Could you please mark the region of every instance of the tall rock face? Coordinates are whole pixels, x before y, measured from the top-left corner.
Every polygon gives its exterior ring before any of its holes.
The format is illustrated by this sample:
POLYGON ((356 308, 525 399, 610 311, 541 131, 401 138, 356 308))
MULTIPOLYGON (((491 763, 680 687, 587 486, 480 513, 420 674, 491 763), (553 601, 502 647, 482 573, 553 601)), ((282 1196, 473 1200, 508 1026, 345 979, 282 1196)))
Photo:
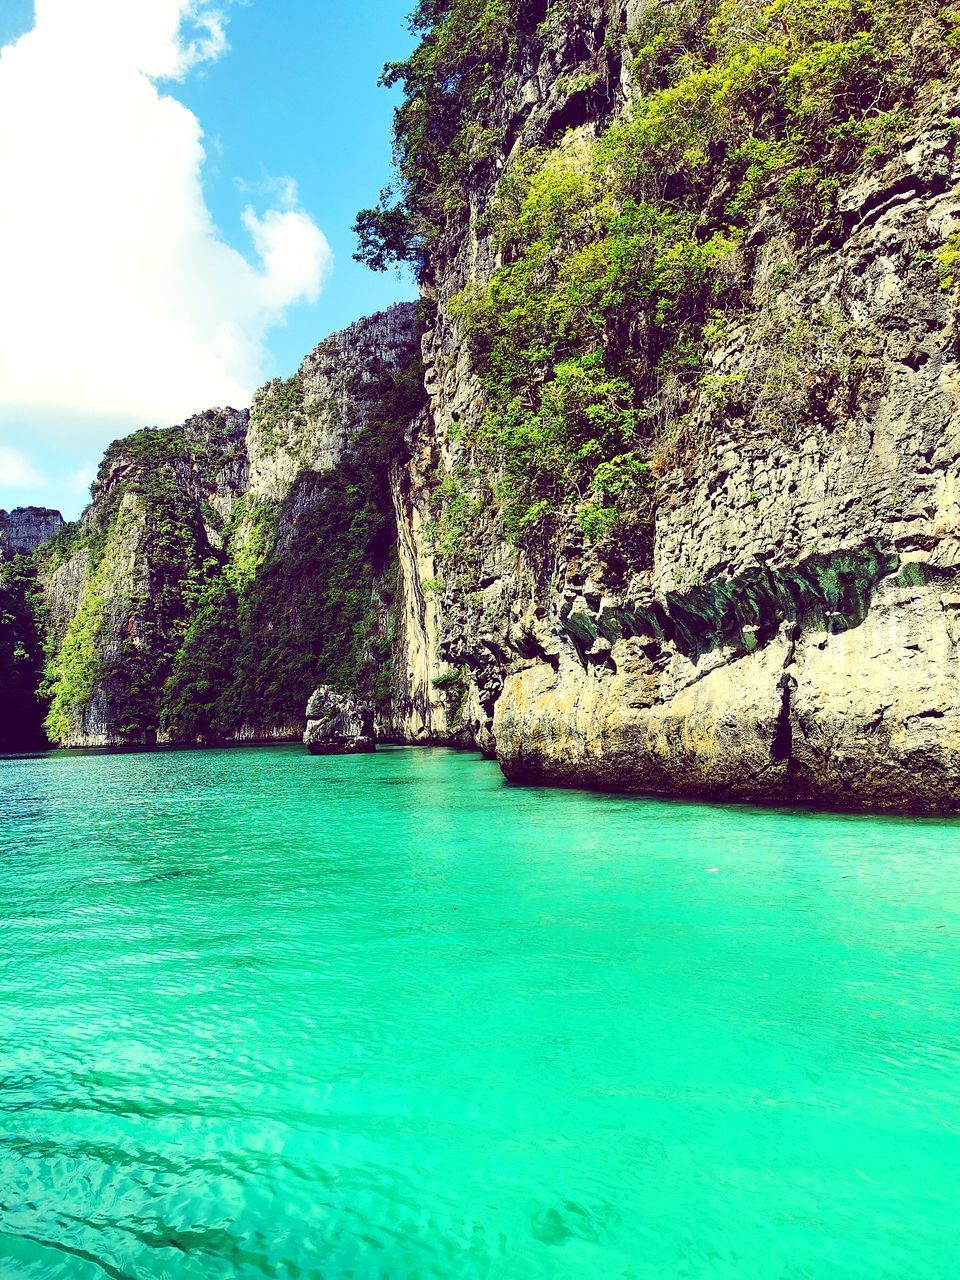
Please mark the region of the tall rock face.
POLYGON ((395 666, 402 602, 398 578, 393 478, 401 470, 409 425, 423 409, 419 309, 406 304, 367 319, 320 344, 290 380, 271 382, 257 394, 252 410, 212 409, 171 430, 146 429, 111 446, 99 471, 88 510, 35 556, 48 654, 44 683, 47 735, 60 746, 105 746, 299 739, 307 697, 320 679, 345 693, 360 693, 376 707, 383 727, 391 728, 395 686, 402 705, 415 696, 429 707, 429 696, 395 666))
POLYGON ((248 440, 250 463, 249 492, 260 499, 282 501, 303 470, 322 475, 335 469, 357 440, 386 411, 383 403, 384 379, 408 367, 418 353, 420 335, 417 306, 404 303, 362 320, 322 341, 304 360, 299 370, 288 380, 275 379, 255 394, 248 440))
POLYGON ((449 691, 451 716, 516 779, 675 794, 936 810, 960 809, 960 506, 960 328, 960 102, 957 16, 945 5, 898 1, 817 11, 800 4, 511 4, 505 25, 464 0, 434 20, 422 10, 425 45, 392 75, 407 85, 397 127, 403 203, 367 214, 367 255, 374 265, 402 221, 408 230, 399 255, 419 258, 436 310, 423 344, 430 409, 412 443, 405 501, 412 545, 432 550, 430 601, 409 662, 449 691), (439 88, 457 79, 481 115, 451 111, 439 88), (448 149, 438 164, 428 148, 445 129, 448 149), (484 51, 485 71, 462 50, 484 51))
POLYGON ((245 445, 248 416, 246 411, 210 410, 171 430, 146 429, 110 445, 93 485, 91 503, 80 519, 40 550, 35 563, 46 606, 49 661, 45 684, 50 703, 47 728, 52 741, 69 746, 145 745, 157 741, 162 694, 197 603, 223 560, 226 529, 245 487, 248 470, 245 445))
POLYGON ((16 508, 8 512, 0 508, 0 560, 6 560, 18 555, 30 555, 63 529, 65 522, 60 512, 52 509, 31 506, 23 508, 16 508))

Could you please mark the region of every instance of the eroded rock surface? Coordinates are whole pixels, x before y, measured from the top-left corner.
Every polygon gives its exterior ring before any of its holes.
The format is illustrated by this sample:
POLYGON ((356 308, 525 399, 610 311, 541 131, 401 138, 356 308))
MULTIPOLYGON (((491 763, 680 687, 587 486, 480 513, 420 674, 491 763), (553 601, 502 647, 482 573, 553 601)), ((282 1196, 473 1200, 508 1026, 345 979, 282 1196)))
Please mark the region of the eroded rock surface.
POLYGON ((312 694, 306 709, 307 725, 303 740, 311 754, 350 754, 372 752, 375 748, 373 708, 348 695, 343 694, 322 685, 312 694))
MULTIPOLYGON (((439 584, 423 631, 406 634, 434 682, 457 672, 455 721, 515 779, 671 794, 943 811, 960 810, 960 652, 956 641, 960 550, 960 289, 937 270, 938 253, 960 227, 960 98, 955 81, 923 99, 912 131, 886 159, 869 160, 840 189, 837 220, 797 250, 772 207, 761 211, 741 266, 748 303, 709 342, 701 391, 684 403, 683 446, 661 471, 647 547, 591 548, 571 520, 538 553, 507 546, 494 509, 471 522, 456 572, 422 566, 439 584)), ((440 261, 435 284, 439 305, 423 344, 431 412, 414 437, 412 455, 431 459, 411 475, 407 505, 423 528, 443 505, 442 486, 483 466, 473 444, 490 409, 456 302, 459 289, 487 279, 500 263, 484 221, 492 207, 490 190, 473 191, 468 233, 440 261)), ((587 5, 583 16, 523 65, 513 86, 509 135, 514 155, 551 141, 568 126, 591 128, 616 113, 629 89, 629 59, 620 60, 615 20, 587 5), (556 60, 592 86, 557 124, 556 60)), ((668 380, 645 412, 671 419, 668 380)))
POLYGON ((0 509, 0 561, 16 555, 29 555, 61 531, 65 523, 60 511, 34 506, 29 506, 8 511, 0 509))

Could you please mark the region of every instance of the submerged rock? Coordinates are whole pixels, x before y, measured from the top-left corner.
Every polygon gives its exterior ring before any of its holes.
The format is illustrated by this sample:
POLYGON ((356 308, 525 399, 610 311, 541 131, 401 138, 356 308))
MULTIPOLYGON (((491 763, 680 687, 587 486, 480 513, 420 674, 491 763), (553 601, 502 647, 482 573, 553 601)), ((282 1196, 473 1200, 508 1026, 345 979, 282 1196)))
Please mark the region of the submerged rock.
POLYGON ((312 694, 307 707, 307 725, 303 740, 311 754, 343 754, 372 752, 375 748, 373 709, 352 697, 338 692, 326 686, 321 686, 312 694))

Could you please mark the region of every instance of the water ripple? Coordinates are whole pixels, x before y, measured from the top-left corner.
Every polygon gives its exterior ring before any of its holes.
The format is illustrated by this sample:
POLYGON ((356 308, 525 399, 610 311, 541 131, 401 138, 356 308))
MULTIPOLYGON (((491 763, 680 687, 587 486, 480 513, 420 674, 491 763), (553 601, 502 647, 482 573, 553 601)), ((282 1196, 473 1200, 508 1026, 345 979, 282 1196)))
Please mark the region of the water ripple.
POLYGON ((480 1280, 700 1277, 736 1280, 942 1280, 960 1269, 955 1210, 960 1153, 960 825, 667 803, 506 786, 493 764, 447 751, 389 750, 339 761, 285 748, 112 756, 59 754, 0 762, 0 1275, 3 1279, 290 1280, 480 1280))

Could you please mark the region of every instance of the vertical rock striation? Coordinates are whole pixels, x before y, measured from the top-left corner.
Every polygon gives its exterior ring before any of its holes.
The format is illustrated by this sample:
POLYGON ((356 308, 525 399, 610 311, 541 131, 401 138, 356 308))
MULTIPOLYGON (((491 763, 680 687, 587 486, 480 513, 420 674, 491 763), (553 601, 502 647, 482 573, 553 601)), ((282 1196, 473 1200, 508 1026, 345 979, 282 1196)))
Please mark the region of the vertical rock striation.
POLYGON ((6 511, 0 508, 0 560, 9 559, 17 555, 29 555, 62 530, 65 523, 60 511, 33 506, 6 511))

